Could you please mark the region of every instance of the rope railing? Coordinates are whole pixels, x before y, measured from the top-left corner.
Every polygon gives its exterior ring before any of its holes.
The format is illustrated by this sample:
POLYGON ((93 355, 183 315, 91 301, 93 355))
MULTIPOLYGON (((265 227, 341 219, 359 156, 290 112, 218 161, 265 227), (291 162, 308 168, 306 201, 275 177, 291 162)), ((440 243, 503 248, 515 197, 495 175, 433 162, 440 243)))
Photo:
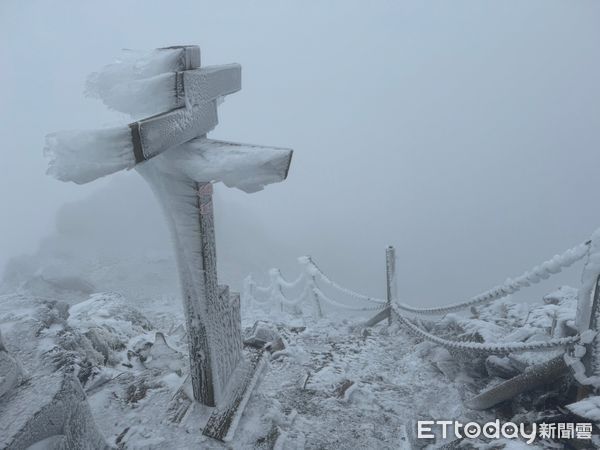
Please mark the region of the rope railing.
MULTIPOLYGON (((282 288, 291 290, 297 288, 301 283, 314 284, 317 289, 314 295, 324 302, 340 308, 357 311, 373 311, 385 307, 387 300, 363 294, 342 286, 326 275, 310 256, 305 256, 298 259, 305 269, 294 281, 287 281, 282 275, 279 269, 270 269, 271 284, 264 286, 257 285, 250 277, 251 290, 245 293, 246 298, 250 298, 258 303, 264 304, 270 300, 261 300, 257 297, 256 293, 269 295, 271 300, 276 300, 283 304, 298 305, 302 302, 303 298, 308 299, 312 289, 303 289, 302 294, 293 301, 288 300, 282 292, 282 288), (316 283, 317 279, 338 292, 354 299, 380 305, 372 307, 357 307, 338 302, 326 296, 316 283)), ((487 290, 463 302, 437 307, 416 307, 394 300, 396 309, 415 314, 430 315, 441 315, 489 303, 506 297, 561 272, 565 268, 584 258, 588 253, 591 241, 587 241, 545 261, 513 279, 509 278, 502 284, 487 290)))
POLYGON ((379 306, 363 307, 356 307, 344 304, 336 301, 330 298, 324 294, 322 290, 317 287, 313 287, 313 292, 318 296, 320 300, 331 305, 335 307, 342 308, 355 311, 377 311, 386 308, 386 304, 377 305, 379 306))
POLYGON ((310 270, 315 274, 319 276, 319 279, 336 290, 340 292, 356 299, 367 301, 374 303, 382 304, 386 304, 387 300, 377 298, 358 293, 350 289, 344 287, 329 278, 314 262, 311 257, 307 256, 306 259, 306 264, 310 266, 310 270))
MULTIPOLYGON (((588 252, 591 241, 587 241, 566 251, 560 255, 556 255, 552 258, 532 268, 514 279, 508 279, 502 284, 481 293, 463 302, 437 307, 423 308, 415 307, 399 302, 395 302, 398 308, 411 313, 427 315, 439 315, 462 310, 470 307, 484 304, 504 298, 519 291, 523 288, 539 283, 540 281, 560 272, 586 256, 588 252)), ((365 295, 341 286, 330 279, 314 262, 310 257, 305 257, 321 280, 335 289, 354 298, 375 303, 386 303, 386 300, 365 295)))
MULTIPOLYGON (((263 305, 270 302, 278 302, 283 310, 284 306, 298 307, 304 302, 313 302, 320 318, 323 314, 321 304, 326 304, 335 308, 353 311, 380 311, 374 318, 367 322, 370 326, 382 320, 383 314, 393 318, 411 334, 451 350, 475 354, 502 354, 527 351, 544 351, 562 348, 579 348, 576 353, 581 353, 584 345, 589 346, 588 340, 582 339, 580 334, 534 342, 511 342, 485 343, 453 340, 438 336, 419 326, 417 321, 408 317, 406 313, 418 315, 439 315, 459 311, 474 306, 487 304, 506 297, 549 278, 588 256, 584 271, 584 290, 579 293, 578 316, 580 310, 589 315, 592 290, 590 279, 600 273, 600 232, 596 232, 593 238, 535 266, 521 275, 514 278, 509 278, 503 283, 462 302, 438 307, 421 308, 402 303, 395 299, 383 299, 363 294, 343 286, 331 279, 308 255, 297 259, 303 267, 301 274, 293 281, 287 281, 278 269, 273 269, 269 272, 271 283, 267 286, 258 286, 249 276, 244 291, 245 298, 263 305), (363 305, 351 305, 332 298, 324 292, 319 283, 347 298, 360 301, 363 305), (288 299, 282 289, 294 290, 303 284, 305 284, 300 294, 293 299, 288 299), (260 295, 267 295, 268 299, 259 299, 260 295)), ((580 332, 589 332, 589 326, 578 326, 580 332)), ((585 323, 588 318, 577 318, 578 323, 585 323)))
POLYGON ((278 272, 278 282, 283 288, 290 289, 294 289, 302 283, 305 279, 305 274, 303 271, 297 278, 297 279, 291 282, 287 281, 281 274, 281 273, 277 268, 278 272))
POLYGON ((282 303, 287 306, 297 306, 304 301, 307 297, 310 291, 309 285, 306 285, 301 293, 294 299, 288 299, 281 291, 276 294, 276 299, 282 303))
POLYGON ((411 332, 412 334, 451 350, 455 350, 468 353, 485 354, 506 354, 515 352, 534 351, 543 351, 552 350, 561 347, 571 346, 577 343, 580 339, 579 334, 573 336, 551 339, 545 341, 529 342, 485 343, 462 341, 457 341, 443 338, 430 333, 414 324, 412 321, 398 311, 398 305, 393 304, 392 308, 395 318, 411 332))

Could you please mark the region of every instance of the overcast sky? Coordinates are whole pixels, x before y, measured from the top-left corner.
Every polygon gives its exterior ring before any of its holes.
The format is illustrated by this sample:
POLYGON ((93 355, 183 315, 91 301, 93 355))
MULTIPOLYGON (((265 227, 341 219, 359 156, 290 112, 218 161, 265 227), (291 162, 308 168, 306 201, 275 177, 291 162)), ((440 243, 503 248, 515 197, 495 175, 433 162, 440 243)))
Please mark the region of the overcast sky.
MULTIPOLYGON (((63 203, 87 196, 111 182, 108 178, 83 186, 61 183, 44 175, 46 163, 42 155, 44 134, 61 129, 90 128, 125 119, 82 95, 86 76, 114 59, 122 48, 144 49, 177 44, 200 44, 203 64, 242 63, 244 88, 220 106, 220 124, 211 137, 236 141, 294 148, 295 153, 288 181, 251 195, 221 187, 218 192, 228 206, 240 205, 276 241, 287 239, 296 254, 311 253, 324 269, 347 286, 376 295, 384 295, 384 248, 390 244, 397 246, 401 295, 409 302, 431 304, 452 302, 496 284, 587 238, 600 223, 600 1, 558 1, 288 1, 8 1, 0 1, 0 134, 2 141, 0 168, 0 268, 11 255, 34 252, 41 237, 53 231, 55 213, 63 203)), ((286 266, 295 255, 267 247, 273 266, 286 266)), ((562 280, 576 283, 577 269, 544 287, 550 290, 562 280)))

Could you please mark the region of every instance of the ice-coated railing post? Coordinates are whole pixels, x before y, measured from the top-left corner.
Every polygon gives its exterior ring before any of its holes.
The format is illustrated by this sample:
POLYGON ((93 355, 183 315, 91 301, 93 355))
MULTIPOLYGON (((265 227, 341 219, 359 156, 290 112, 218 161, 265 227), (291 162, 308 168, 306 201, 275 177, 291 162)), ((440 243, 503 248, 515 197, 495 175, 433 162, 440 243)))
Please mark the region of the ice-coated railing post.
MULTIPOLYGON (((386 295, 387 293, 386 301, 387 299, 386 308, 391 311, 391 305, 392 299, 398 298, 397 297, 396 270, 396 263, 395 250, 393 246, 388 246, 386 250, 386 288, 387 286, 386 295)), ((392 319, 391 312, 388 317, 388 325, 391 325, 392 319)))
POLYGON ((248 305, 248 306, 252 306, 252 301, 254 297, 254 283, 251 276, 249 275, 244 279, 243 286, 242 301, 248 305))
POLYGON ((277 268, 273 268, 269 270, 269 274, 271 285, 271 299, 279 302, 280 306, 280 311, 283 312, 284 310, 283 298, 283 293, 279 279, 279 272, 277 268))
POLYGON ((307 290, 312 297, 315 307, 316 316, 320 319, 324 317, 324 316, 319 297, 315 291, 316 285, 315 271, 313 266, 312 260, 310 256, 306 256, 298 258, 298 262, 303 266, 303 270, 305 274, 307 286, 307 290))
MULTIPOLYGON (((280 269, 277 268, 276 271, 277 277, 278 295, 280 295, 281 309, 283 311, 284 300, 285 301, 287 300, 283 291, 283 284, 285 281, 282 274, 280 269)), ((291 304, 293 314, 298 315, 302 315, 302 310, 299 305, 299 302, 293 302, 292 306, 291 304)))

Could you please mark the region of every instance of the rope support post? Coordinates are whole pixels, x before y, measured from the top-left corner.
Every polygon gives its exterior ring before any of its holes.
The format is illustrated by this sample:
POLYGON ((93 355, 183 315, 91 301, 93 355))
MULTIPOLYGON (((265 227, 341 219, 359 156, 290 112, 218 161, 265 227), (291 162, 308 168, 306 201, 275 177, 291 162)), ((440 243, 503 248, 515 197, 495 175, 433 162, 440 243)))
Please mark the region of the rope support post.
MULTIPOLYGON (((386 308, 390 309, 392 300, 393 299, 397 298, 396 270, 396 261, 395 250, 393 246, 388 246, 386 250, 386 284, 387 288, 386 292, 387 296, 386 297, 386 308)), ((391 312, 388 316, 388 325, 391 325, 392 321, 392 317, 391 312)))

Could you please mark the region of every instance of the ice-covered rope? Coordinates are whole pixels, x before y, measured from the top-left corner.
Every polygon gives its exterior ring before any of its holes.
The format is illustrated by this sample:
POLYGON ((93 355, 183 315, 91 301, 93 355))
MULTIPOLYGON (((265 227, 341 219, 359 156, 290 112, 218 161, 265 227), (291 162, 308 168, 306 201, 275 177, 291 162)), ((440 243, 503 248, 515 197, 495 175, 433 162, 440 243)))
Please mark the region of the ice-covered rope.
POLYGON ((514 342, 491 344, 472 342, 457 341, 445 339, 427 332, 416 325, 409 319, 398 311, 398 305, 394 304, 392 308, 396 318, 412 333, 422 338, 451 350, 484 354, 505 354, 514 352, 533 351, 544 351, 576 344, 580 339, 579 335, 568 337, 551 339, 547 341, 529 342, 514 342))
POLYGON ((255 302, 259 304, 266 304, 270 302, 271 302, 271 297, 268 297, 264 299, 260 299, 256 297, 250 293, 246 292, 248 293, 245 293, 245 298, 251 301, 251 302, 255 302))
POLYGON ((265 294, 269 294, 271 291, 272 290, 272 286, 271 285, 265 286, 260 286, 252 282, 253 284, 253 288, 258 292, 265 294))
POLYGON ((245 278, 244 283, 244 287, 242 295, 244 301, 250 303, 254 302, 260 304, 265 304, 270 302, 272 297, 271 292, 272 288, 271 285, 265 287, 259 286, 255 282, 250 275, 245 278), (268 298, 258 299, 254 294, 255 292, 259 292, 263 294, 269 294, 268 298))
POLYGON ((385 304, 388 302, 386 300, 368 296, 354 291, 344 287, 329 278, 314 262, 311 258, 307 256, 304 262, 307 263, 308 269, 311 273, 311 275, 318 275, 321 281, 322 281, 331 287, 353 298, 379 304, 385 304))
POLYGON ((310 287, 307 283, 302 292, 294 299, 287 299, 283 293, 279 290, 276 291, 274 296, 276 301, 277 300, 285 305, 290 306, 296 306, 307 299, 310 292, 310 287))
MULTIPOLYGON (((425 308, 420 308, 397 302, 395 303, 398 308, 411 313, 427 315, 435 315, 444 314, 491 302, 500 299, 517 292, 523 288, 527 287, 562 271, 562 269, 570 266, 584 257, 588 252, 591 240, 565 251, 562 255, 556 255, 552 258, 535 267, 514 279, 508 279, 502 284, 477 295, 464 302, 439 307, 425 308)), ((331 280, 308 256, 306 261, 314 272, 324 282, 332 287, 353 297, 377 303, 385 303, 385 300, 364 295, 343 287, 331 280)))
POLYGON ((491 302, 515 293, 526 287, 539 283, 542 279, 546 279, 553 275, 562 271, 562 269, 570 266, 585 257, 588 252, 590 240, 566 251, 560 255, 556 255, 552 258, 535 267, 514 279, 508 279, 501 285, 495 287, 473 297, 467 301, 440 307, 430 308, 416 308, 405 304, 397 303, 397 307, 406 311, 414 313, 431 315, 444 314, 461 310, 466 308, 491 302))
POLYGON ((320 300, 333 306, 344 309, 356 311, 375 311, 383 309, 387 306, 383 304, 377 306, 367 307, 356 307, 340 303, 328 297, 315 285, 313 288, 313 292, 318 296, 320 300))
POLYGON ((305 277, 305 273, 303 271, 297 278, 297 279, 291 282, 288 281, 282 276, 280 271, 278 269, 277 283, 282 287, 290 290, 295 288, 303 282, 305 277))
POLYGON ((270 273, 272 282, 267 286, 258 286, 254 281, 250 275, 245 280, 246 285, 244 291, 244 297, 250 301, 260 304, 265 304, 276 301, 288 306, 297 306, 309 297, 310 291, 310 285, 307 283, 300 294, 295 299, 288 299, 280 288, 284 287, 288 289, 292 289, 296 287, 305 279, 302 273, 297 279, 292 282, 287 282, 281 275, 278 269, 271 269, 270 273), (263 294, 268 294, 267 298, 259 299, 253 293, 254 290, 263 294))

